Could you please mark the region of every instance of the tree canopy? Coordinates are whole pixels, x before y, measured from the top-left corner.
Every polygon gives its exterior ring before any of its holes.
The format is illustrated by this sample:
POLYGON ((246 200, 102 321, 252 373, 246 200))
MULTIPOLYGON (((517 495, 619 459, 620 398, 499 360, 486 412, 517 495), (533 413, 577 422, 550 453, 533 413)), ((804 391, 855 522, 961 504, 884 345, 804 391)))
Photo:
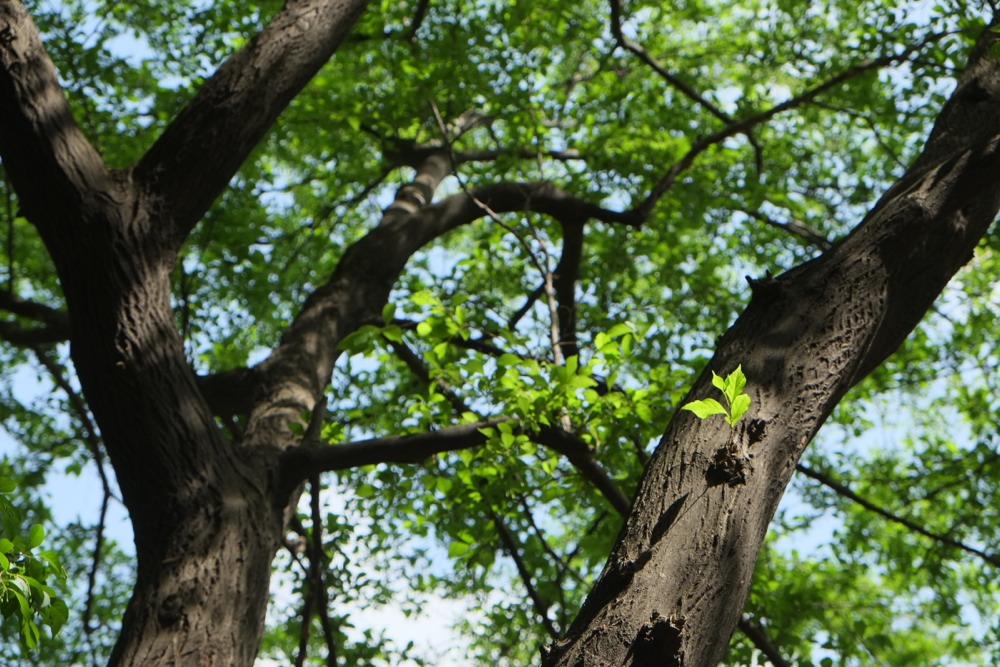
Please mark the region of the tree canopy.
MULTIPOLYGON (((364 619, 385 606, 415 616, 433 599, 460 600, 465 613, 446 636, 462 637, 456 664, 537 665, 543 645, 551 664, 615 593, 647 562, 627 541, 730 539, 712 527, 689 527, 699 502, 748 506, 730 552, 757 551, 749 524, 771 525, 753 569, 705 585, 747 600, 703 622, 718 624, 725 665, 991 665, 1000 653, 1000 448, 994 415, 1000 396, 996 228, 1000 83, 995 10, 989 2, 860 0, 606 1, 148 2, 0 0, 0 404, 10 444, 2 472, 19 513, 0 536, 36 548, 48 526, 34 599, 58 591, 71 613, 60 633, 9 657, 9 664, 139 664, 144 633, 200 625, 190 608, 272 596, 262 637, 253 618, 231 620, 254 645, 233 650, 286 664, 440 664, 426 649, 392 643, 364 619), (45 484, 66 474, 91 477, 105 500, 68 525, 50 525, 60 489, 45 484), (727 400, 711 386, 741 365, 751 403, 742 420, 680 410, 692 400, 727 400), (214 578, 256 534, 264 547, 245 579, 212 588, 214 578), (132 515, 136 546, 107 538, 106 516, 115 506, 132 515), (893 278, 876 301, 863 288, 881 279, 880 260, 893 278), (702 462, 709 470, 705 492, 685 491, 702 462), (47 76, 35 52, 51 57, 59 76, 47 76), (837 331, 872 321, 868 337, 837 331), (797 470, 786 493, 778 468, 797 470), (802 403, 778 397, 801 384, 802 403), (217 530, 224 545, 198 541, 217 530), (237 538, 220 529, 243 521, 237 538)), ((685 617, 658 606, 629 637, 630 664, 642 664, 643 641, 668 654, 700 626, 694 601, 685 617)), ((58 605, 37 621, 62 626, 58 605)), ((695 577, 689 570, 634 576, 695 577)), ((24 628, 4 623, 12 643, 24 628)))

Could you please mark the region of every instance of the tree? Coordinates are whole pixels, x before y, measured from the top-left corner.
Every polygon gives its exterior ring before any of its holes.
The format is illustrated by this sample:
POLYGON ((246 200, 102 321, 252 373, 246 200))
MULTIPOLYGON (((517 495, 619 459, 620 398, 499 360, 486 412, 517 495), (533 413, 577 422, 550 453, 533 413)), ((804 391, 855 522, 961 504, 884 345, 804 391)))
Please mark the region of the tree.
MULTIPOLYGON (((544 665, 650 664, 709 665, 749 649, 728 639, 734 627, 772 662, 821 660, 820 643, 794 633, 819 626, 835 656, 855 661, 860 641, 875 661, 986 660, 997 640, 968 638, 959 615, 996 609, 994 519, 998 450, 979 414, 992 398, 991 348, 974 315, 989 311, 989 299, 938 306, 960 346, 950 351, 932 322, 887 363, 980 245, 987 273, 995 240, 986 235, 1000 207, 1000 78, 992 9, 955 2, 917 16, 891 3, 628 4, 381 3, 320 0, 196 5, 69 2, 37 8, 0 1, 0 151, 7 179, 6 320, 0 328, 14 368, 31 354, 63 398, 68 418, 49 420, 11 394, 6 401, 18 421, 72 434, 54 454, 108 463, 134 529, 136 578, 109 664, 251 665, 261 646, 275 554, 301 565, 302 621, 264 636, 266 651, 293 650, 300 662, 319 640, 329 662, 373 660, 380 647, 345 645, 337 603, 365 584, 331 580, 354 548, 373 563, 408 534, 442 542, 461 567, 447 574, 413 574, 431 556, 409 555, 415 586, 481 591, 502 576, 501 554, 527 594, 484 609, 510 625, 487 658, 524 662, 545 638, 544 665), (813 582, 826 573, 787 575, 796 557, 763 544, 780 499, 796 469, 907 532, 871 541, 910 555, 930 544, 920 575, 899 583, 885 562, 867 577, 853 561, 838 572, 854 577, 846 600, 877 600, 874 583, 937 608, 906 631, 868 610, 848 630, 827 612, 784 609, 750 587, 759 554, 758 587, 813 582), (853 488, 823 466, 799 464, 807 446, 851 388, 875 372, 836 420, 856 425, 886 386, 908 376, 923 384, 963 357, 983 362, 981 377, 956 365, 949 384, 932 384, 926 397, 967 390, 955 403, 964 430, 939 439, 917 496, 894 497, 924 444, 883 463, 893 482, 878 489, 876 473, 853 488), (714 393, 711 379, 742 366, 751 409, 733 425, 676 408, 714 393), (319 494, 336 470, 354 511, 324 510, 319 494), (967 570, 964 607, 944 605, 957 580, 942 574, 955 561, 967 570), (740 307, 743 273, 749 273, 750 302, 715 344, 740 307), (345 544, 366 515, 364 546, 345 544), (138 56, 122 55, 121 35, 132 34, 138 56)), ((857 521, 835 548, 864 555, 857 521)), ((87 615, 95 598, 97 556, 89 575, 87 615)))

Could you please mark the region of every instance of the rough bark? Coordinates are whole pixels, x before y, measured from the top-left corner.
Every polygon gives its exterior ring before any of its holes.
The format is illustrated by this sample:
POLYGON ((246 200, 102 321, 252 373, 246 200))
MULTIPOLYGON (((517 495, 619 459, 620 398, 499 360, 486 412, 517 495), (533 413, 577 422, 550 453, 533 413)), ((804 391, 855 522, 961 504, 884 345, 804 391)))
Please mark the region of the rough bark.
MULTIPOLYGON (((747 595, 755 561, 770 521, 804 449, 847 390, 890 355, 916 325, 953 274, 972 257, 975 246, 997 215, 1000 199, 1000 63, 988 55, 996 36, 987 30, 975 50, 957 88, 944 109, 920 158, 851 234, 825 254, 774 279, 751 281, 752 297, 746 310, 721 340, 708 368, 722 374, 742 363, 753 403, 750 411, 733 433, 721 419, 699 421, 691 412, 676 413, 646 471, 630 515, 602 575, 564 640, 544 650, 546 666, 647 665, 715 665, 723 656, 747 595), (725 450, 732 437, 742 456, 729 456, 725 450)), ((712 395, 708 370, 695 385, 689 398, 712 395)))

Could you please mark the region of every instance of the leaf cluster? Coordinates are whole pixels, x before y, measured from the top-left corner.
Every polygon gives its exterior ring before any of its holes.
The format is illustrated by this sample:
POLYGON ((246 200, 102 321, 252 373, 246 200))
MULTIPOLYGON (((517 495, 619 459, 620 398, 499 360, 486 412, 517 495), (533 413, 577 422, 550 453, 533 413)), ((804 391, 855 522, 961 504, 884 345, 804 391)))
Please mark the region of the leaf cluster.
POLYGON ((66 575, 54 551, 38 551, 45 538, 45 530, 41 524, 32 524, 26 534, 22 533, 23 515, 7 497, 16 493, 17 487, 12 478, 0 478, 0 517, 2 521, 0 532, 0 616, 17 624, 21 643, 27 649, 37 649, 42 638, 40 626, 47 626, 54 636, 68 620, 68 606, 47 582, 63 581, 66 575))
POLYGON ((747 380, 740 365, 724 379, 712 370, 712 385, 722 392, 726 404, 724 405, 711 398, 692 401, 684 405, 681 409, 693 412, 701 419, 705 419, 713 415, 723 415, 727 423, 733 429, 749 408, 751 403, 750 395, 743 393, 747 380))

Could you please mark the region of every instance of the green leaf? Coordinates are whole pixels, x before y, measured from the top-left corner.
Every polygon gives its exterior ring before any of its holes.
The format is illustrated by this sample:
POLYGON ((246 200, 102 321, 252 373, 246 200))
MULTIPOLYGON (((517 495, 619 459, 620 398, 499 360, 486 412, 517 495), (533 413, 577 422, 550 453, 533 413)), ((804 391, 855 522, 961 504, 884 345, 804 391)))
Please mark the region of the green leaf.
POLYGON ((38 546, 43 542, 45 534, 43 526, 39 524, 36 524, 31 527, 28 538, 28 548, 32 549, 38 546))
POLYGON ((395 316, 396 308, 396 303, 390 302, 386 303, 382 310, 382 319, 385 324, 388 324, 392 322, 395 316))
POLYGON ((471 545, 465 542, 455 541, 450 544, 448 551, 448 555, 452 558, 457 558, 462 556, 468 551, 471 545))
POLYGON ((421 290, 412 294, 410 298, 410 302, 418 306, 434 306, 441 302, 428 290, 421 290))
POLYGON ((743 392, 746 385, 747 380, 742 370, 742 366, 738 365, 736 369, 728 376, 726 381, 730 388, 729 397, 730 395, 731 400, 743 392))
POLYGON ((710 416, 720 414, 727 415, 727 411, 719 402, 714 399, 707 399, 689 402, 681 408, 684 410, 688 410, 696 414, 699 418, 704 419, 710 416))
POLYGON ((735 425, 746 412, 749 409, 751 402, 750 396, 746 394, 740 394, 733 399, 729 421, 730 425, 735 425))
POLYGON ((713 371, 712 372, 712 384, 717 388, 725 393, 726 385, 724 379, 713 371))
POLYGON ((612 339, 619 338, 633 331, 632 325, 627 323, 620 323, 613 326, 607 333, 608 337, 612 339))

